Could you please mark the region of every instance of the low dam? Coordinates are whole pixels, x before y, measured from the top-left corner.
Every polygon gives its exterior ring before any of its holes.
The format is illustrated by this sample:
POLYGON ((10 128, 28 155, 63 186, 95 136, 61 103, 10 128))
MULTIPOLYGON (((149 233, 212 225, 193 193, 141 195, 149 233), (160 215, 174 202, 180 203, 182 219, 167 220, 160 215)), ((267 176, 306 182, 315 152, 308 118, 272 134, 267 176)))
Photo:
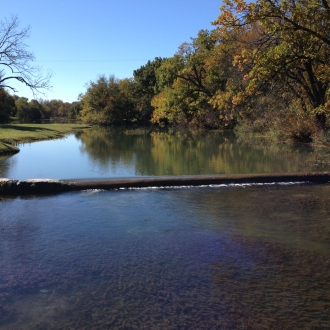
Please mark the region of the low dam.
POLYGON ((281 173, 259 174, 220 175, 169 176, 110 179, 86 179, 64 180, 42 179, 31 179, 22 181, 3 178, 0 179, 0 195, 48 194, 53 194, 70 191, 78 191, 92 189, 100 189, 104 190, 137 188, 156 187, 193 186, 213 185, 248 184, 292 183, 325 183, 330 182, 330 173, 326 172, 315 172, 313 173, 281 173))

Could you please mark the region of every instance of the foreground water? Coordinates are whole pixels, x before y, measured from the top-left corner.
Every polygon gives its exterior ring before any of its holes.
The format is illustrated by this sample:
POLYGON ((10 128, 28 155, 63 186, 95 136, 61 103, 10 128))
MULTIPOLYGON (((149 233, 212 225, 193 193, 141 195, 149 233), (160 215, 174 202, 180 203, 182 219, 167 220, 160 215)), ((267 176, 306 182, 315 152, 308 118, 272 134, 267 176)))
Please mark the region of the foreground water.
MULTIPOLYGON (((77 193, 67 193, 57 196, 2 199, 0 205, 0 329, 252 329, 329 329, 330 323, 330 185, 267 185, 263 186, 241 186, 103 191, 88 191, 77 193)), ((229 135, 216 132, 189 133, 179 132, 152 132, 141 130, 92 129, 79 132, 61 140, 39 142, 20 146, 21 152, 14 156, 0 158, 0 176, 14 179, 45 178, 63 179, 124 177, 170 175, 223 174, 316 171, 329 171, 330 155, 328 150, 301 146, 245 144, 229 135)))
POLYGON ((82 131, 61 140, 45 141, 30 144, 20 145, 21 152, 13 156, 0 158, 0 177, 22 180, 34 178, 47 178, 58 179, 99 178, 174 175, 229 174, 320 171, 330 171, 330 150, 305 146, 248 144, 241 142, 233 136, 219 132, 152 132, 140 129, 134 130, 97 128, 82 131))
POLYGON ((236 186, 151 190, 88 191, 77 193, 66 193, 58 196, 4 199, 0 205, 0 329, 242 329, 329 329, 330 322, 330 185, 270 185, 266 186, 236 186))

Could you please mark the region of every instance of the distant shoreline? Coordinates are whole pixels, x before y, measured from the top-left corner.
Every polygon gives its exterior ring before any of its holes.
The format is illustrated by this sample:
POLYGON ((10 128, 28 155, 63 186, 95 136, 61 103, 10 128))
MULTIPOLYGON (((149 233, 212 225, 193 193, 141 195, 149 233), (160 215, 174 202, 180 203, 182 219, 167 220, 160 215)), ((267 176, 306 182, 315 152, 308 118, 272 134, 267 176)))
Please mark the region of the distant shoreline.
POLYGON ((75 130, 88 128, 92 127, 90 125, 76 124, 5 124, 0 126, 0 156, 5 155, 12 155, 17 153, 21 150, 15 146, 18 144, 27 143, 38 141, 48 140, 61 138, 75 131, 75 130))

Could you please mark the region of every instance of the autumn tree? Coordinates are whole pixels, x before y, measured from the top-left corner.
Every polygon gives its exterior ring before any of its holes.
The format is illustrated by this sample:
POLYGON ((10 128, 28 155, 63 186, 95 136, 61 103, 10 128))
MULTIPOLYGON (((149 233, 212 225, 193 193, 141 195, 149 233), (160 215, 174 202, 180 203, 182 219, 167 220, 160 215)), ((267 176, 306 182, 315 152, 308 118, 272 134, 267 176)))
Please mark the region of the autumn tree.
POLYGON ((218 65, 212 60, 216 55, 216 51, 219 41, 214 31, 202 30, 198 34, 197 38, 192 38, 191 42, 182 44, 175 56, 164 61, 157 71, 157 86, 160 91, 154 98, 152 102, 155 108, 152 119, 155 123, 165 122, 174 123, 184 123, 188 125, 193 125, 211 127, 218 127, 225 117, 221 115, 215 102, 211 102, 212 99, 219 90, 224 90, 227 83, 228 78, 226 66, 222 64, 218 65))
POLYGON ((265 88, 269 90, 276 89, 278 97, 289 92, 293 99, 299 99, 301 108, 306 112, 313 113, 320 126, 325 126, 327 112, 329 108, 330 58, 329 59, 330 43, 329 33, 330 27, 330 12, 328 0, 260 0, 250 3, 239 0, 226 0, 222 7, 222 11, 215 23, 220 31, 239 31, 243 29, 257 29, 261 31, 259 39, 254 40, 254 51, 247 51, 247 47, 243 47, 235 59, 236 66, 243 68, 248 64, 253 66, 246 77, 249 82, 245 91, 240 100, 261 94, 265 88))

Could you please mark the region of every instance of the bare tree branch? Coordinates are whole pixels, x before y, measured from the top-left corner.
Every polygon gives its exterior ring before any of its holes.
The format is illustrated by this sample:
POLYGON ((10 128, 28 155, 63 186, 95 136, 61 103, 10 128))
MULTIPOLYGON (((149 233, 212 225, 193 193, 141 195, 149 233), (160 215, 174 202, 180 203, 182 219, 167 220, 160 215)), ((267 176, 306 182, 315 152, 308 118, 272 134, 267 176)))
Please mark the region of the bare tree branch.
POLYGON ((43 75, 39 66, 34 65, 35 58, 33 53, 29 52, 25 43, 25 40, 29 37, 30 27, 24 28, 19 28, 19 21, 17 17, 13 16, 8 20, 0 21, 0 88, 8 88, 15 92, 16 90, 10 83, 10 81, 16 80, 24 84, 31 89, 34 96, 38 94, 44 94, 44 90, 50 90, 51 88, 50 81, 52 74, 50 73, 43 75))

